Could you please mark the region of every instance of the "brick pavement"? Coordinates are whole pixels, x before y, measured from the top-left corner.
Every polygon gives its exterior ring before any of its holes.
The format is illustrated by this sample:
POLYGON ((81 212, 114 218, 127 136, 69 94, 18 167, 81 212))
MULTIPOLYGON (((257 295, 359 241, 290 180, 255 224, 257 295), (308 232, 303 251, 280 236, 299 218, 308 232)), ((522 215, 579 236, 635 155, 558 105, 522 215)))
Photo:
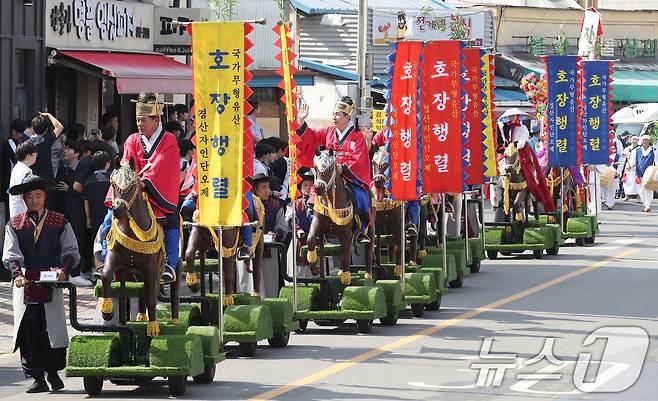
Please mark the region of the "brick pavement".
MULTIPOLYGON (((13 317, 12 294, 11 283, 2 282, 0 285, 0 355, 11 352, 13 333, 13 317)), ((93 294, 93 287, 77 287, 77 297, 78 319, 81 322, 90 322, 93 318, 97 301, 93 294)), ((64 298, 67 320, 69 307, 68 300, 68 291, 64 290, 64 298)), ((71 329, 69 324, 69 336, 75 335, 76 331, 71 329)))

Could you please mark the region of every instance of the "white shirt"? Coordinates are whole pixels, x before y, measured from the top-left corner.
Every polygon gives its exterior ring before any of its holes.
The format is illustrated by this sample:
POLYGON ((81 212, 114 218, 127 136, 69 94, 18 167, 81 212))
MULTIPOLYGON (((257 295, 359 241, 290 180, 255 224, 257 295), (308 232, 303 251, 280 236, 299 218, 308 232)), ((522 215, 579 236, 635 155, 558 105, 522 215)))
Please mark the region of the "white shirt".
POLYGON ((162 134, 163 133, 161 124, 160 123, 158 127, 152 136, 148 140, 145 135, 140 135, 141 138, 144 145, 145 151, 145 153, 149 153, 155 144, 157 140, 162 134))
MULTIPOLYGON (((9 185, 10 188, 16 185, 22 184, 25 177, 32 174, 32 170, 23 161, 18 161, 12 170, 9 185)), ((27 208, 22 195, 9 195, 9 217, 12 218, 27 211, 27 208)))
POLYGON ((289 186, 290 162, 289 158, 284 156, 283 158, 286 162, 287 164, 287 168, 286 175, 282 184, 281 194, 279 198, 283 200, 287 199, 289 194, 289 186))
MULTIPOLYGON (((8 141, 9 144, 11 148, 15 155, 16 149, 18 144, 13 139, 9 138, 8 141)), ((11 159, 10 160, 10 165, 13 170, 14 165, 15 165, 11 159)))
POLYGON ((262 140, 264 136, 263 131, 256 121, 256 118, 252 116, 247 116, 246 118, 251 122, 251 126, 250 128, 254 142, 255 143, 256 143, 262 140))
POLYGON ((259 173, 261 173, 267 176, 269 174, 267 166, 264 163, 257 159, 254 159, 254 167, 253 172, 254 176, 259 173))
POLYGON ((519 126, 514 127, 514 130, 512 136, 512 142, 518 141, 518 146, 517 146, 519 149, 524 147, 526 143, 529 139, 529 132, 525 125, 522 124, 519 126))
POLYGON ((350 121, 346 127, 344 131, 341 131, 337 128, 336 127, 336 131, 338 135, 338 140, 341 142, 353 126, 353 123, 350 121))

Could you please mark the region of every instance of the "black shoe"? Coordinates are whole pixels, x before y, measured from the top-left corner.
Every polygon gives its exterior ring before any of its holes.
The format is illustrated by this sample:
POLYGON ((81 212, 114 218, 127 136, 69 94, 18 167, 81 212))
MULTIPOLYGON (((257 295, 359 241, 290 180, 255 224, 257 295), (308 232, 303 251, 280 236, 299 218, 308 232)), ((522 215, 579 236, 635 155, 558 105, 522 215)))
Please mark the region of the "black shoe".
POLYGON ((176 279, 176 273, 174 269, 174 268, 167 264, 164 264, 161 269, 160 272, 160 281, 164 283, 170 283, 175 281, 176 279))
POLYGON ((28 393, 36 393, 49 392, 50 390, 45 380, 41 379, 42 380, 35 380, 33 384, 27 388, 25 392, 28 393))
POLYGON ((237 253, 237 260, 240 261, 245 261, 251 259, 253 256, 250 247, 246 246, 242 246, 238 248, 237 253))
POLYGON ((365 245, 370 244, 370 240, 365 234, 361 233, 357 238, 357 243, 360 245, 365 245))
POLYGON ((54 373, 49 373, 47 379, 50 384, 52 391, 58 391, 63 389, 64 387, 64 383, 56 372, 54 373))

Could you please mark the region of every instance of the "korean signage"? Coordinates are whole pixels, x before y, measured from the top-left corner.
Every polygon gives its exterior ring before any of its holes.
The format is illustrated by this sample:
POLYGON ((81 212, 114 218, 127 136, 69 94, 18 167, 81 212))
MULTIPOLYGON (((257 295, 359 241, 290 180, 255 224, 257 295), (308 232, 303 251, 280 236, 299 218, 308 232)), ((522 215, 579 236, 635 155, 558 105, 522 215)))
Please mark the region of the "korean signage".
POLYGON ((463 99, 463 134, 465 141, 465 154, 464 159, 466 163, 466 184, 482 184, 483 180, 483 140, 481 98, 481 90, 482 56, 484 51, 478 48, 467 48, 463 50, 463 86, 464 90, 463 99))
POLYGON ((593 60, 596 58, 595 47, 596 43, 602 32, 602 28, 600 20, 602 15, 595 9, 585 10, 581 30, 581 34, 578 43, 578 56, 593 60))
POLYGON ((390 107, 393 123, 392 121, 389 144, 391 187, 391 192, 394 199, 399 200, 417 200, 419 195, 416 190, 420 185, 419 157, 418 118, 418 94, 419 68, 422 42, 414 42, 402 41, 396 44, 396 53, 393 74, 390 107))
MULTIPOLYGON (((654 60, 658 60, 658 39, 620 38, 609 38, 601 37, 599 55, 603 58, 609 58, 632 59, 641 58, 654 60)), ((549 39, 539 36, 531 36, 527 38, 526 48, 528 52, 536 56, 543 56, 550 53, 550 42, 554 39, 549 39)), ((579 49, 571 42, 568 47, 568 51, 579 49)))
POLYGON ((611 98, 610 87, 612 67, 610 61, 583 61, 581 65, 582 69, 582 114, 581 118, 582 146, 582 164, 608 164, 610 149, 609 143, 610 137, 610 104, 611 98))
POLYGON ((175 22, 184 23, 195 21, 206 21, 209 19, 202 17, 204 10, 207 16, 207 10, 186 8, 168 8, 158 7, 154 9, 153 34, 153 51, 164 54, 171 55, 191 55, 191 37, 186 32, 186 27, 183 25, 176 25, 175 22))
POLYGON ((578 63, 580 58, 576 56, 546 56, 546 65, 548 89, 547 93, 548 105, 548 166, 569 167, 579 165, 579 147, 577 130, 579 131, 577 106, 578 96, 578 63))
POLYGON ((385 110, 373 110, 372 113, 372 130, 376 133, 381 131, 381 130, 385 128, 385 124, 386 114, 385 110))
POLYGON ((421 92, 422 122, 422 165, 423 191, 427 193, 454 193, 463 191, 462 101, 460 84, 462 43, 458 41, 445 40, 428 42, 424 47, 421 65, 421 92))
POLYGON ((385 45, 398 39, 429 40, 446 40, 463 34, 467 40, 472 40, 475 45, 482 47, 485 43, 485 12, 479 12, 450 10, 452 11, 432 11, 424 14, 419 10, 412 10, 404 12, 389 10, 381 10, 373 9, 372 38, 374 45, 385 45))
POLYGON ((194 72, 194 89, 196 113, 198 181, 198 201, 200 224, 210 226, 223 225, 234 226, 242 224, 243 198, 243 161, 245 98, 245 60, 249 60, 245 55, 245 24, 241 22, 206 22, 193 23, 191 27, 194 50, 193 58, 194 72))
POLYGON ((146 4, 108 0, 46 0, 47 15, 46 46, 57 48, 77 48, 152 51, 153 15, 153 6, 146 4))

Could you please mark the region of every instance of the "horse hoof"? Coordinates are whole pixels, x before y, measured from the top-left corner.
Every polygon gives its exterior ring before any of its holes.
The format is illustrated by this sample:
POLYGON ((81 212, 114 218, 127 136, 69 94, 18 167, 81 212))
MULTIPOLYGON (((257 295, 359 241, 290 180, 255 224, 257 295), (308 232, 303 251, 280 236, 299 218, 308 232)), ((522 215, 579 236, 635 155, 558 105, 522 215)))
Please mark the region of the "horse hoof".
POLYGON ((147 326, 147 336, 152 337, 158 336, 160 331, 159 323, 156 321, 150 321, 147 326))
POLYGON ((136 321, 140 322, 144 322, 148 320, 147 317, 148 316, 144 313, 138 313, 136 316, 136 321))
POLYGON ((307 254, 307 261, 310 263, 316 263, 318 258, 316 249, 312 251, 308 251, 307 254))
POLYGON ((350 285, 352 280, 351 274, 349 272, 345 272, 341 270, 339 270, 338 275, 340 276, 341 282, 344 285, 350 285))
POLYGON ((235 304, 235 302, 232 294, 230 295, 225 295, 223 301, 223 306, 231 306, 235 304))

